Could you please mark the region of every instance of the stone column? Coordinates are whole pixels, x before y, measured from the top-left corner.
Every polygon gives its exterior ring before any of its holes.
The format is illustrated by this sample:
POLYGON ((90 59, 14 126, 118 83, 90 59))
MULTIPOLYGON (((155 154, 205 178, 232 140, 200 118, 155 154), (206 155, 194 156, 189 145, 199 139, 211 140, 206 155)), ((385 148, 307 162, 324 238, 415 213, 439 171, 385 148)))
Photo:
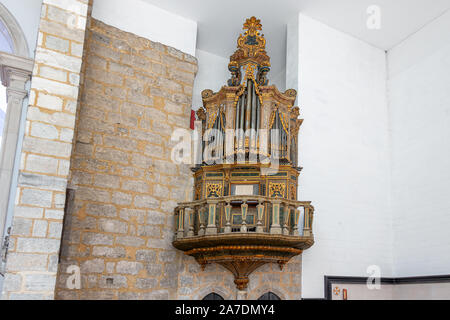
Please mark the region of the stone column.
POLYGON ((17 56, 6 53, 0 53, 0 71, 2 83, 7 89, 7 110, 0 154, 0 185, 3 189, 0 193, 0 236, 2 235, 6 220, 10 194, 10 190, 19 135, 20 121, 22 114, 23 101, 28 94, 25 88, 27 83, 30 79, 34 61, 30 59, 17 56))
POLYGON ((30 94, 25 133, 22 147, 20 167, 10 246, 7 257, 6 272, 2 299, 53 299, 54 295, 65 203, 66 192, 75 122, 86 25, 88 10, 88 0, 43 0, 37 45, 30 94))

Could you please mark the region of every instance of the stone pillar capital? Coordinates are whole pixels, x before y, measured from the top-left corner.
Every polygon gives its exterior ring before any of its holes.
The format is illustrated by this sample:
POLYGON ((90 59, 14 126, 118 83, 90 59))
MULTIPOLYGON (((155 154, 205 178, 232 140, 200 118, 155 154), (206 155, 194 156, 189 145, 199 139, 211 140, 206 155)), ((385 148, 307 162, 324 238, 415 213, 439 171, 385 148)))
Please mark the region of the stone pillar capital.
POLYGON ((13 89, 25 91, 25 87, 26 83, 30 80, 33 69, 34 62, 32 59, 26 58, 2 52, 0 54, 0 75, 2 83, 5 87, 13 89))

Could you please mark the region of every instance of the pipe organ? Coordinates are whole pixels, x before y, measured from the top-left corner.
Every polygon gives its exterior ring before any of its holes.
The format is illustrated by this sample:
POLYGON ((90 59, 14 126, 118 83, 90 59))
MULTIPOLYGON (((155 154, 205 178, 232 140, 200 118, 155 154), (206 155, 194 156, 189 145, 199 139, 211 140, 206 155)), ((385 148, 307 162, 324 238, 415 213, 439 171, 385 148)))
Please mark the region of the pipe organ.
POLYGON ((240 35, 237 41, 237 49, 231 57, 228 67, 231 77, 219 91, 206 90, 202 92, 203 106, 196 112, 201 124, 202 143, 198 145, 204 156, 200 164, 193 168, 194 184, 193 201, 179 204, 175 211, 176 226, 174 246, 195 258, 202 267, 209 263, 218 263, 233 272, 238 289, 242 290, 247 287, 248 275, 260 265, 271 262, 279 263, 280 269, 294 256, 313 245, 312 225, 314 209, 310 202, 297 201, 298 177, 301 169, 298 165, 298 132, 303 120, 299 119, 299 108, 294 106, 297 93, 293 88, 281 93, 274 85, 270 85, 266 74, 270 71, 270 59, 265 50, 266 40, 259 32, 262 28, 260 21, 253 16, 244 23, 245 33, 240 35))
POLYGON ((214 161, 221 164, 226 157, 235 156, 242 161, 247 160, 253 155, 258 155, 260 160, 276 159, 282 163, 297 167, 297 157, 298 147, 296 135, 303 120, 299 119, 299 108, 293 106, 297 94, 294 89, 290 89, 281 94, 275 86, 269 84, 267 74, 270 70, 270 59, 267 55, 265 49, 266 40, 259 33, 261 26, 257 19, 250 18, 243 26, 248 30, 238 38, 238 50, 231 56, 229 66, 231 77, 228 81, 228 86, 224 86, 218 93, 214 93, 210 90, 203 90, 202 95, 204 106, 197 111, 198 118, 202 121, 204 130, 203 135, 206 141, 203 145, 203 149, 214 144, 214 161), (231 129, 234 134, 232 139, 225 139, 227 129, 231 129))

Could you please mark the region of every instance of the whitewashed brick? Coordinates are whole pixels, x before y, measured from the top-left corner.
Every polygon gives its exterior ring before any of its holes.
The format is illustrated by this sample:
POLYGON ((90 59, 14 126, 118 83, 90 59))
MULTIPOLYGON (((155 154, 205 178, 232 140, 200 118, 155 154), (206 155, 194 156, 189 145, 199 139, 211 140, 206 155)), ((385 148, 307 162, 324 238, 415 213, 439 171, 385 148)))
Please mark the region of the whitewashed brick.
POLYGON ((83 16, 87 16, 88 5, 87 4, 76 1, 70 0, 45 0, 44 3, 55 6, 68 11, 73 12, 79 15, 83 16))
POLYGON ((53 96, 47 95, 41 92, 38 96, 37 103, 38 106, 43 108, 52 110, 61 111, 62 109, 63 104, 63 100, 61 98, 53 96))
POLYGON ((65 69, 69 71, 76 72, 80 72, 82 61, 82 59, 77 57, 68 56, 64 54, 46 49, 40 47, 36 49, 36 53, 35 62, 43 64, 48 65, 53 67, 65 69))
POLYGON ((45 237, 47 233, 47 230, 48 224, 46 220, 35 220, 34 222, 32 235, 35 237, 45 237))
POLYGON ((71 144, 57 141, 42 140, 42 139, 30 137, 25 137, 23 144, 23 151, 26 151, 36 153, 45 153, 49 155, 61 157, 70 157, 72 148, 71 144))
POLYGON ((78 95, 78 87, 66 84, 61 83, 46 79, 38 77, 33 77, 32 83, 32 87, 37 90, 57 95, 65 96, 76 99, 78 95))
POLYGON ((74 134, 74 130, 66 128, 61 128, 60 136, 60 140, 63 141, 68 142, 72 142, 74 134))
POLYGON ((60 222, 50 222, 48 232, 48 237, 52 238, 56 238, 60 239, 61 238, 62 228, 62 223, 60 222))
POLYGON ((67 176, 69 174, 70 166, 70 161, 66 160, 59 160, 58 175, 65 176, 67 176))
POLYGON ((59 246, 59 239, 31 238, 17 238, 17 251, 19 252, 30 253, 32 252, 37 253, 54 253, 58 252, 59 246))
POLYGON ((43 33, 41 32, 39 32, 38 37, 38 46, 42 46, 43 44, 43 33))
POLYGON ((42 77, 46 78, 63 82, 67 82, 67 71, 61 70, 46 66, 41 66, 39 70, 39 75, 42 77))
POLYGON ((64 210, 54 210, 46 209, 45 212, 45 218, 48 219, 55 219, 62 220, 64 216, 64 210))
POLYGON ((16 274, 8 273, 5 276, 5 277, 4 281, 9 283, 8 289, 12 291, 19 291, 21 290, 22 282, 22 278, 20 274, 16 274))
POLYGON ((54 274, 27 274, 24 279, 25 285, 25 289, 28 291, 53 291, 55 287, 56 281, 56 275, 54 274))
POLYGON ((29 236, 30 234, 33 222, 31 219, 26 219, 18 217, 14 217, 13 221, 11 234, 14 235, 29 236))
POLYGON ((56 37, 49 35, 47 35, 46 38, 45 44, 48 49, 50 49, 66 53, 69 51, 69 41, 67 40, 56 37))
POLYGON ((25 167, 27 171, 37 172, 41 173, 56 174, 57 172, 58 160, 54 158, 47 157, 30 154, 27 157, 25 167))
POLYGON ((76 109, 78 104, 77 101, 73 100, 68 100, 66 103, 64 110, 68 112, 70 112, 74 114, 76 113, 76 109))
POLYGON ((70 53, 75 56, 78 57, 82 57, 83 55, 83 45, 80 44, 73 41, 72 41, 70 45, 70 53))
POLYGON ((52 203, 52 193, 51 191, 47 191, 34 189, 29 189, 25 188, 22 190, 21 203, 24 204, 42 207, 51 207, 52 203))
POLYGON ((65 207, 65 203, 66 197, 65 193, 56 193, 54 196, 54 207, 59 209, 63 209, 65 207))
POLYGON ((76 86, 79 85, 80 80, 80 76, 78 74, 72 73, 69 76, 69 81, 71 84, 76 86))
POLYGON ((53 176, 45 175, 34 173, 20 172, 19 175, 18 182, 20 186, 34 187, 48 190, 61 191, 65 191, 67 186, 67 179, 53 176))
POLYGON ((28 293, 16 293, 12 292, 9 297, 10 300, 52 300, 54 295, 50 294, 28 293))
POLYGON ((37 122, 33 122, 32 125, 30 134, 35 137, 38 137, 47 139, 54 140, 58 139, 58 135, 59 135, 57 128, 51 125, 41 123, 37 122))
POLYGON ((55 112, 51 114, 43 112, 36 107, 29 107, 27 116, 29 120, 33 120, 40 121, 45 123, 54 124, 66 127, 74 127, 75 123, 75 115, 62 112, 55 112))
POLYGON ((13 252, 8 255, 7 271, 45 271, 47 264, 47 255, 45 254, 16 253, 13 252))
POLYGON ((17 206, 19 207, 15 207, 14 215, 15 217, 34 218, 42 218, 43 216, 43 208, 25 207, 17 206))
POLYGON ((30 90, 29 97, 29 101, 30 105, 35 105, 36 101, 36 91, 34 90, 30 90))
POLYGON ((83 45, 77 43, 72 41, 71 44, 71 54, 78 57, 82 57, 83 53, 83 45))
POLYGON ((52 5, 47 5, 47 18, 50 20, 54 21, 67 25, 68 21, 75 21, 76 17, 76 14, 54 6, 52 5))
POLYGON ((77 22, 77 28, 79 29, 83 29, 86 24, 87 21, 85 17, 79 16, 77 22))
POLYGON ((25 168, 26 158, 26 154, 21 154, 20 165, 20 169, 22 172, 25 168))

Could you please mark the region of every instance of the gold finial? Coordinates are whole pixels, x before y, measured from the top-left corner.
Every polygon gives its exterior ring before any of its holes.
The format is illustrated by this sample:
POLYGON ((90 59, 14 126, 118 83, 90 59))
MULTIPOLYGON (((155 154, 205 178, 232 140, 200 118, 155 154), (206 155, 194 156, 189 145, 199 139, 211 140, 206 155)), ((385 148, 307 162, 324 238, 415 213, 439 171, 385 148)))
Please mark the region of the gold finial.
POLYGON ((240 35, 237 41, 237 46, 238 48, 230 58, 229 69, 232 74, 232 78, 227 82, 231 86, 235 86, 240 84, 241 80, 241 66, 252 64, 258 69, 258 81, 262 85, 266 85, 267 81, 265 77, 270 68, 270 59, 265 50, 266 41, 263 34, 259 34, 259 30, 262 30, 262 25, 259 18, 253 17, 247 19, 243 25, 245 33, 240 35))
POLYGON ((248 31, 246 31, 246 35, 259 35, 259 34, 258 30, 262 30, 262 26, 260 22, 261 21, 254 16, 248 19, 247 19, 243 26, 243 30, 248 29, 248 31))

